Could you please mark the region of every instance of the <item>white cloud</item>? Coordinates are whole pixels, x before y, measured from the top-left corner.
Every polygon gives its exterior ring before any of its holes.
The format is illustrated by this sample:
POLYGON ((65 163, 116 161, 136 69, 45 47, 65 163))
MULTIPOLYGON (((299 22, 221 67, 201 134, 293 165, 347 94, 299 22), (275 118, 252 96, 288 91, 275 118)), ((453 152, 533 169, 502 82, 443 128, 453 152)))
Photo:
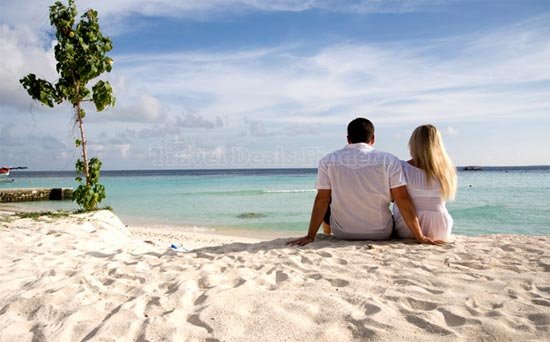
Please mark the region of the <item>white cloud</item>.
POLYGON ((108 157, 112 158, 114 157, 128 159, 130 156, 130 152, 132 148, 132 145, 128 143, 122 144, 118 144, 104 143, 98 140, 99 141, 91 141, 88 146, 89 155, 101 158, 108 157))
POLYGON ((245 120, 246 130, 242 133, 244 134, 259 137, 266 137, 277 134, 273 131, 268 131, 263 121, 257 120, 250 120, 245 118, 245 120))
POLYGON ((35 170, 43 170, 45 165, 53 161, 58 162, 63 166, 66 162, 68 157, 72 156, 72 150, 66 143, 51 134, 33 130, 29 132, 27 125, 19 125, 12 123, 7 123, 0 127, 0 135, 2 143, 0 145, 0 164, 18 164, 22 166, 28 166, 35 170))
POLYGON ((215 121, 210 121, 197 114, 193 113, 186 113, 182 116, 178 116, 173 124, 174 126, 184 128, 203 128, 210 129, 222 127, 223 123, 222 119, 218 116, 216 117, 215 121))
POLYGON ((27 27, 23 26, 12 28, 4 24, 0 24, 0 56, 2 56, 2 63, 0 63, 0 105, 9 106, 15 106, 29 109, 30 99, 19 82, 19 79, 28 73, 34 73, 39 77, 43 77, 52 79, 55 75, 55 63, 52 46, 43 47, 44 42, 40 39, 38 35, 27 27))
POLYGON ((306 135, 317 134, 319 133, 319 129, 318 125, 314 124, 287 124, 280 128, 278 124, 276 127, 266 127, 266 123, 260 120, 257 120, 245 118, 244 120, 245 126, 245 130, 242 132, 243 136, 246 135, 257 137, 282 136, 293 136, 293 137, 306 135))
POLYGON ((116 147, 120 153, 123 158, 128 158, 128 156, 131 146, 130 144, 119 144, 121 145, 116 145, 116 147))
MULTIPOLYGON (((118 26, 120 19, 127 16, 136 14, 146 16, 181 17, 193 20, 206 20, 220 16, 237 15, 252 11, 298 12, 314 9, 337 12, 380 13, 402 13, 429 10, 456 2, 456 0, 318 0, 179 0, 127 0, 105 1, 82 0, 76 3, 81 12, 89 7, 98 10, 104 22, 111 26, 118 26)), ((52 3, 50 0, 15 1, 9 0, 0 0, 0 22, 7 23, 14 26, 24 21, 35 29, 47 30, 49 26, 48 10, 52 3)))
POLYGON ((176 137, 164 140, 158 144, 149 146, 149 154, 151 166, 156 167, 179 168, 204 168, 223 167, 226 150, 224 146, 215 145, 204 141, 186 137, 176 137))
POLYGON ((550 56, 550 41, 545 39, 550 31, 549 20, 537 19, 499 31, 413 45, 407 44, 346 44, 327 46, 306 56, 294 53, 295 47, 232 52, 225 54, 174 53, 170 54, 119 56, 118 71, 126 76, 132 84, 143 82, 158 96, 168 99, 170 94, 182 94, 183 99, 171 99, 171 106, 185 106, 188 100, 207 119, 222 113, 229 118, 228 125, 241 125, 244 117, 252 118, 261 117, 264 122, 284 124, 306 124, 314 120, 317 124, 334 124, 359 115, 373 115, 376 122, 475 121, 506 117, 517 117, 518 113, 530 117, 545 116, 550 108, 548 87, 543 83, 550 81, 550 70, 546 66, 550 56))
POLYGON ((455 136, 459 135, 460 132, 457 129, 450 126, 447 126, 445 130, 444 129, 444 134, 451 136, 455 136))
POLYGON ((127 122, 154 122, 162 122, 166 117, 166 108, 158 98, 147 93, 144 93, 138 96, 132 96, 124 97, 129 94, 122 91, 121 93, 117 93, 117 89, 115 86, 113 90, 117 98, 122 100, 114 107, 109 109, 103 113, 93 115, 94 121, 100 121, 105 120, 127 122))
MULTIPOLYGON (((388 44, 347 44, 326 46, 305 56, 294 52, 297 46, 292 45, 251 50, 213 53, 181 53, 115 56, 115 69, 108 79, 112 82, 118 101, 117 106, 107 112, 89 117, 94 121, 104 119, 125 122, 161 122, 174 113, 191 106, 207 120, 215 120, 221 112, 230 119, 228 124, 242 124, 242 118, 260 115, 265 119, 282 123, 308 123, 313 116, 318 123, 335 123, 348 115, 373 114, 380 121, 448 120, 481 119, 493 116, 509 116, 519 112, 532 116, 540 115, 548 106, 544 100, 549 92, 543 88, 522 90, 521 85, 550 80, 550 69, 543 67, 550 56, 548 14, 498 31, 432 42, 388 44)), ((17 80, 27 72, 34 71, 53 80, 55 74, 51 48, 44 48, 41 37, 21 25, 14 29, 3 24, 0 34, 0 51, 7 61, 0 69, 0 96, 3 104, 27 108, 31 102, 17 80)), ((136 11, 170 8, 174 11, 207 8, 221 4, 217 1, 191 1, 171 2, 159 1, 122 1, 97 3, 109 15, 122 11, 133 3, 136 11)), ((336 11, 360 7, 356 2, 332 2, 282 1, 268 2, 244 1, 223 2, 229 6, 246 6, 266 10, 300 10, 314 6, 323 6, 336 11)), ((401 7, 412 8, 438 4, 438 1, 415 1, 413 7, 406 1, 373 1, 363 3, 364 7, 383 9, 401 7)), ((28 5, 20 4, 18 8, 21 12, 28 5)), ((9 7, 4 13, 11 14, 9 7)), ((84 1, 82 7, 90 5, 84 1)))

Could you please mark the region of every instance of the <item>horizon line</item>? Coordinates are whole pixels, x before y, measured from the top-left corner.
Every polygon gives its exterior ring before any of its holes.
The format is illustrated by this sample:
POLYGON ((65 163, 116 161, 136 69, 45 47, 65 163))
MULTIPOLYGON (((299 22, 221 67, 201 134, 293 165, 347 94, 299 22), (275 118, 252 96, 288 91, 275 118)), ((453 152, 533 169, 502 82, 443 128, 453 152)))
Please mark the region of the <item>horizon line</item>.
MULTIPOLYGON (((260 167, 258 168, 192 168, 170 169, 158 168, 160 169, 111 169, 101 170, 101 172, 143 171, 223 171, 262 170, 316 170, 318 167, 260 167)), ((550 164, 537 164, 533 165, 506 165, 502 166, 494 165, 459 165, 455 166, 458 170, 467 167, 494 168, 503 168, 501 169, 510 168, 510 169, 517 168, 527 168, 546 167, 550 168, 550 164)), ((12 171, 19 173, 42 172, 72 172, 75 170, 30 170, 22 170, 12 171)))

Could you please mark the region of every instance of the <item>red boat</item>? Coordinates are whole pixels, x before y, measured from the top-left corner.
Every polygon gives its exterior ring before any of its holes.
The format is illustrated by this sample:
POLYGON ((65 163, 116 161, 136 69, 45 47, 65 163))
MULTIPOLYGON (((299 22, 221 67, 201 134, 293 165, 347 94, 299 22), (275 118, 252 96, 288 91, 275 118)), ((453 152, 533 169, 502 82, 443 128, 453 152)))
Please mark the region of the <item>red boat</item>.
POLYGON ((1 167, 0 170, 0 182, 10 182, 14 180, 6 178, 9 176, 11 170, 22 169, 27 169, 27 167, 1 167))

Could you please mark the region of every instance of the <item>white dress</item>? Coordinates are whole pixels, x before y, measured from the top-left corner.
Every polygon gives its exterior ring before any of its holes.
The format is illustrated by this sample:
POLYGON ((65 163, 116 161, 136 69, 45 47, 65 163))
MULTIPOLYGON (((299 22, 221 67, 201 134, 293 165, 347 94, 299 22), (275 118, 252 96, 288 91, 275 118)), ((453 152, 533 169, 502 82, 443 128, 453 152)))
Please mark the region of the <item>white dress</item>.
MULTIPOLYGON (((436 181, 428 182, 424 171, 411 165, 407 161, 402 161, 403 172, 407 181, 407 189, 415 205, 421 228, 424 235, 431 238, 443 240, 447 240, 450 236, 453 224, 453 220, 446 208, 445 203, 440 194, 440 181, 436 181)), ((393 212, 398 236, 402 238, 414 238, 402 217, 396 205, 393 205, 393 212)))

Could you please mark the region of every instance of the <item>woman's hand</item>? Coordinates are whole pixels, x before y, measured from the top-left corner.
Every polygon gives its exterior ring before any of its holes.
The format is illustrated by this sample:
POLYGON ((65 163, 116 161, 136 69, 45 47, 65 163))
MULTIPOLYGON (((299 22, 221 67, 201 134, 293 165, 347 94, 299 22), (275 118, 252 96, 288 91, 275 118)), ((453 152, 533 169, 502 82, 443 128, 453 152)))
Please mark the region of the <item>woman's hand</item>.
POLYGON ((425 236, 420 237, 422 238, 417 239, 417 242, 421 244, 442 245, 446 243, 444 242, 446 241, 433 239, 425 236))
POLYGON ((308 237, 310 236, 304 236, 304 237, 294 240, 288 242, 287 245, 294 246, 304 246, 310 243, 314 242, 314 238, 308 237))

